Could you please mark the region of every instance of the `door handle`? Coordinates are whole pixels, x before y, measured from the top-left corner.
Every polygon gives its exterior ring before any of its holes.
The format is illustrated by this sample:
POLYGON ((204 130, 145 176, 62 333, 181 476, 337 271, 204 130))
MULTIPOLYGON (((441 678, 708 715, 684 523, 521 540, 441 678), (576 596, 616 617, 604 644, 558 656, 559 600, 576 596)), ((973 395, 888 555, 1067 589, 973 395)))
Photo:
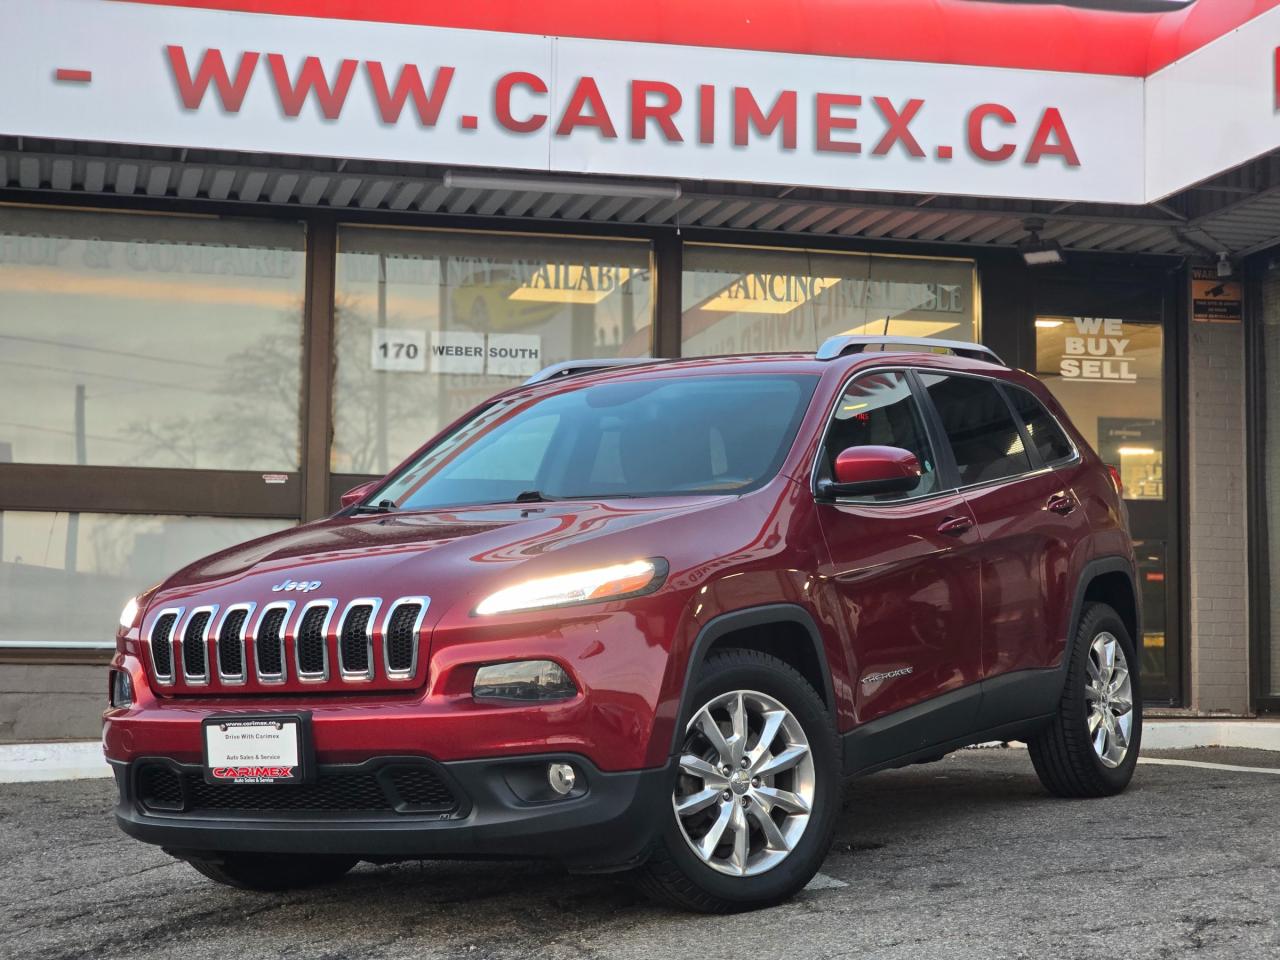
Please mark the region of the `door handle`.
POLYGON ((936 529, 940 533, 950 535, 959 535, 967 531, 972 528, 973 522, 969 517, 950 517, 939 523, 936 529))
POLYGON ((1074 511, 1076 504, 1074 498, 1068 494, 1056 494, 1049 499, 1047 503, 1047 509, 1064 516, 1069 514, 1074 511))

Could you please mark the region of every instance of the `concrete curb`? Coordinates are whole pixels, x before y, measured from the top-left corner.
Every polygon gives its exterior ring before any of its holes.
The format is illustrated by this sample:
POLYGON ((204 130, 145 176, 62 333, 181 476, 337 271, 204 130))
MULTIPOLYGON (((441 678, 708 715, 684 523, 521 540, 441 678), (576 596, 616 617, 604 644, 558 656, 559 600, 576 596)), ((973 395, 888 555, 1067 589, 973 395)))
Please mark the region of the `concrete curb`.
POLYGON ((0 745, 0 783, 39 782, 111 777, 111 771, 104 758, 101 742, 95 741, 11 744, 0 745))
MULTIPOLYGON (((111 777, 111 771, 104 758, 99 740, 49 743, 0 744, 0 783, 41 782, 111 777)), ((1206 720, 1152 719, 1144 727, 1143 744, 1144 749, 1185 749, 1210 746, 1280 751, 1280 720, 1206 720)))

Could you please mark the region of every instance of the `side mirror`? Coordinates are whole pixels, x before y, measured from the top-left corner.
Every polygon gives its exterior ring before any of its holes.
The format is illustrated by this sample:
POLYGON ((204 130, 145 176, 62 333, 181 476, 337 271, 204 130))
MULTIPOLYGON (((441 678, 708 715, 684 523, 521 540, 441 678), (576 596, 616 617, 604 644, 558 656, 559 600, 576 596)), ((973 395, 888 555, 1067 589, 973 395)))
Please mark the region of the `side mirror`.
POLYGON ((371 480, 350 489, 341 495, 340 500, 340 505, 343 510, 350 507, 364 499, 374 490, 381 481, 379 480, 371 480))
POLYGON ((847 448, 838 454, 834 462, 834 480, 820 482, 818 493, 827 498, 858 496, 910 491, 916 487, 922 475, 922 470, 917 457, 910 451, 892 446, 867 445, 847 448))

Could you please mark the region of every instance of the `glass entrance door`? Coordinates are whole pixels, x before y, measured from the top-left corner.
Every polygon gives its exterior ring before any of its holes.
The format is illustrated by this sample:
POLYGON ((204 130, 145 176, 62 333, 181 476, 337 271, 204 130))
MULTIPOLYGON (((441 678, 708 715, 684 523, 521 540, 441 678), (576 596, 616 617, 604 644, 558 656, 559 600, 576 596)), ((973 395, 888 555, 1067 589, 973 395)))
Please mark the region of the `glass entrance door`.
POLYGON ((1119 469, 1135 541, 1144 615, 1141 647, 1145 700, 1170 703, 1179 699, 1181 663, 1176 598, 1176 505, 1170 489, 1173 447, 1166 380, 1166 337, 1159 317, 1104 315, 1089 316, 1041 311, 1035 318, 1035 371, 1064 406, 1072 420, 1103 460, 1119 469))

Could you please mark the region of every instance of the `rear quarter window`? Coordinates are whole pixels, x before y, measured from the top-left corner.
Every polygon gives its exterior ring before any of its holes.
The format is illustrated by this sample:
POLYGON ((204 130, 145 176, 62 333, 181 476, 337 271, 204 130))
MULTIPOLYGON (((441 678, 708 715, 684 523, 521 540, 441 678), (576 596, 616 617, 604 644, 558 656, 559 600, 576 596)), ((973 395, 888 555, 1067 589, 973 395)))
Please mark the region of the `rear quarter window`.
POLYGON ((1068 459, 1075 454, 1073 446, 1056 420, 1039 399, 1028 390, 1005 383, 1005 388, 1018 415, 1021 419, 1032 444, 1045 464, 1051 464, 1068 459))

